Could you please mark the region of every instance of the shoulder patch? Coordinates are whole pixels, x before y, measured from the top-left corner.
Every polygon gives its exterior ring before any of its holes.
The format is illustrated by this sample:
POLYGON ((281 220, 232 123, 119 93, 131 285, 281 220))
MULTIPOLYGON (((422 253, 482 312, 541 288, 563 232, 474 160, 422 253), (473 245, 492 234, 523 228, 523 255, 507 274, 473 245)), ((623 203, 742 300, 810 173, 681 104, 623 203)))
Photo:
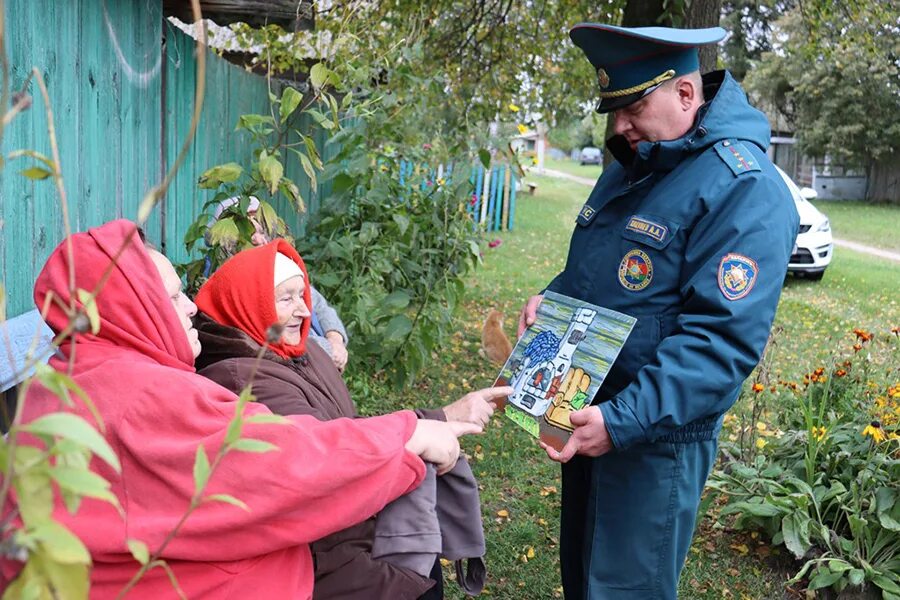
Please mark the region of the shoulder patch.
POLYGON ((753 259, 740 254, 730 253, 721 258, 717 277, 720 290, 727 300, 733 301, 747 296, 753 287, 759 274, 758 264, 753 259))
POLYGON ((756 160, 747 148, 740 142, 732 140, 724 140, 715 144, 714 148, 718 155, 732 171, 735 176, 748 172, 761 170, 756 160))

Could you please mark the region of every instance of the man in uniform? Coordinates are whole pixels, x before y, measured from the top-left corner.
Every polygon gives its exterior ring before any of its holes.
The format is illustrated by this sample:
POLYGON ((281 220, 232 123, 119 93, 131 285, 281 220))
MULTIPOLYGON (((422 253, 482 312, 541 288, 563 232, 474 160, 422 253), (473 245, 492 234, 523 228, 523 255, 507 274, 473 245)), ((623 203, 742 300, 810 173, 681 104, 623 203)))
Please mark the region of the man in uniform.
MULTIPOLYGON (((561 453, 545 446, 549 456, 562 464, 561 565, 566 599, 675 599, 679 575, 692 537, 700 496, 715 457, 722 418, 738 396, 742 383, 758 363, 772 324, 799 222, 792 197, 765 153, 771 136, 766 116, 749 105, 744 92, 726 71, 700 76, 697 47, 723 39, 723 29, 624 28, 586 23, 573 28, 569 36, 593 64, 600 88, 598 110, 615 118, 615 134, 606 145, 616 160, 601 176, 577 218, 565 269, 545 288, 637 317, 636 326, 591 405, 570 415, 575 431, 561 453)), ((532 324, 541 295, 527 301, 520 318, 519 331, 532 324)))

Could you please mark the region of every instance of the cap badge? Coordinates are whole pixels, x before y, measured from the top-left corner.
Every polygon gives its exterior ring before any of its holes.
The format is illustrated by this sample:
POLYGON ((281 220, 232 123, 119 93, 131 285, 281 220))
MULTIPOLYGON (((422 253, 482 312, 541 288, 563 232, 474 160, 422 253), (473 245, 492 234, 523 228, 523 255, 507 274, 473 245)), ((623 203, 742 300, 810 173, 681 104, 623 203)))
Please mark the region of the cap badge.
POLYGON ((610 79, 608 73, 602 67, 597 69, 598 82, 601 89, 604 89, 608 87, 610 83, 610 79))

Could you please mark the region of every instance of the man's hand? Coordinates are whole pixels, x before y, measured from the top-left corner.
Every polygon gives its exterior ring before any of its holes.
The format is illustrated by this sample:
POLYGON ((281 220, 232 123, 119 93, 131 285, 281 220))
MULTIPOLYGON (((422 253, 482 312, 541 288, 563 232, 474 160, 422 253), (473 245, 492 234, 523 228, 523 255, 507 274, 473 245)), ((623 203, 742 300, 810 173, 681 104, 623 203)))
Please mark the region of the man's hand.
POLYGON ((526 329, 532 325, 536 318, 536 312, 538 307, 543 299, 543 295, 535 295, 530 298, 523 307, 520 314, 517 333, 517 337, 521 337, 526 329))
POLYGON ((442 409, 448 421, 452 421, 472 423, 483 427, 487 424, 496 408, 496 399, 513 394, 513 388, 508 386, 481 389, 467 394, 455 402, 442 409))
POLYGON ((572 424, 575 428, 571 436, 561 451, 557 451, 544 443, 540 442, 541 447, 546 451, 550 459, 562 463, 566 463, 576 454, 594 457, 600 456, 613 449, 613 445, 605 425, 602 413, 597 406, 591 406, 574 412, 569 415, 572 424))
POLYGON ((332 351, 331 356, 332 360, 339 372, 343 372, 346 366, 348 359, 348 353, 344 344, 343 336, 338 331, 329 331, 324 335, 330 342, 332 351))

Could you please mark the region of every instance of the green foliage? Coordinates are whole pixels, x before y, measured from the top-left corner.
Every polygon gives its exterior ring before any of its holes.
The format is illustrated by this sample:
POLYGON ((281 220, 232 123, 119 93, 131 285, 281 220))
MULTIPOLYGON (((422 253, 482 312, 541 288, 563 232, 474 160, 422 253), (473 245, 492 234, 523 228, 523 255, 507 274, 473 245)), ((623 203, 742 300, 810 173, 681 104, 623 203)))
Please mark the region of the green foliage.
POLYGON ((764 53, 745 79, 748 89, 770 106, 774 106, 794 123, 802 151, 815 156, 829 156, 849 166, 867 167, 873 162, 894 156, 900 144, 900 122, 896 117, 900 109, 900 64, 896 59, 900 52, 900 38, 896 34, 898 14, 895 5, 874 0, 858 0, 852 3, 825 1, 791 11, 775 25, 784 42, 776 51, 764 53))
MULTIPOLYGON (((775 429, 760 422, 739 425, 737 440, 722 447, 731 460, 727 467, 714 473, 708 486, 729 497, 721 515, 737 514, 736 526, 766 531, 774 544, 783 544, 794 557, 805 562, 791 582, 807 578, 811 590, 830 587, 838 591, 867 583, 880 589, 885 598, 892 598, 900 584, 900 412, 900 383, 877 381, 870 367, 872 352, 882 352, 894 361, 900 349, 896 335, 874 340, 867 331, 857 330, 859 352, 853 361, 836 361, 832 369, 817 368, 806 376, 802 385, 790 382, 779 383, 796 394, 796 403, 781 413, 775 429)), ((763 398, 768 393, 761 384, 751 392, 763 398)), ((732 417, 725 431, 733 431, 737 421, 732 417)))
MULTIPOLYGON (((486 3, 475 0, 437 0, 425 3, 408 0, 392 0, 380 2, 350 2, 333 4, 315 14, 316 31, 285 32, 276 26, 255 29, 242 25, 232 26, 242 46, 263 48, 255 61, 257 65, 270 67, 273 73, 307 72, 309 57, 325 51, 333 68, 351 61, 378 66, 401 47, 420 49, 414 75, 424 79, 439 77, 443 84, 420 99, 442 116, 450 129, 465 130, 495 120, 501 108, 512 102, 522 105, 524 113, 539 114, 551 125, 555 118, 566 119, 584 114, 582 102, 591 96, 596 81, 593 69, 567 37, 568 28, 581 21, 616 22, 626 2, 618 0, 607 3, 580 1, 564 3, 548 2, 531 3, 519 2, 486 3)), ((400 98, 412 98, 411 91, 393 79, 390 69, 375 79, 400 98)), ((670 11, 683 10, 686 1, 670 2, 670 11)), ((317 80, 316 73, 310 73, 312 80, 317 80)))
POLYGON ((343 159, 349 166, 333 179, 333 194, 314 217, 298 248, 309 264, 315 286, 335 304, 350 333, 350 351, 357 360, 377 369, 388 369, 398 386, 410 382, 451 331, 452 314, 464 291, 463 277, 479 258, 478 240, 466 208, 471 192, 467 162, 457 167, 465 173, 461 180, 435 181, 428 172, 417 172, 412 181, 401 183, 397 157, 369 155, 363 143, 367 129, 362 123, 348 136, 343 159), (424 190, 418 185, 422 178, 427 179, 424 190), (370 159, 379 168, 370 168, 370 159))
MULTIPOLYGON (((188 252, 196 251, 196 259, 177 266, 179 273, 186 276, 189 293, 196 292, 205 279, 205 271, 213 271, 235 252, 252 246, 251 240, 258 227, 270 237, 289 237, 286 225, 273 208, 268 199, 280 194, 300 213, 305 212, 305 202, 296 183, 284 176, 285 161, 297 159, 316 188, 316 171, 323 165, 313 138, 295 128, 295 122, 303 112, 313 115, 319 124, 327 123, 332 129, 337 125, 336 114, 326 116, 313 106, 335 106, 335 101, 328 93, 318 90, 305 102, 301 93, 290 87, 285 87, 280 98, 270 94, 273 115, 246 114, 239 118, 237 129, 248 134, 255 148, 252 162, 245 166, 232 162, 214 166, 205 171, 197 181, 201 189, 216 190, 215 195, 203 205, 203 209, 185 233, 184 242, 188 252), (223 209, 217 220, 212 221, 216 207, 232 198, 239 199, 223 209), (259 207, 255 214, 250 212, 251 195, 259 200, 259 207)), ((322 81, 337 82, 337 76, 321 64, 316 71, 322 81)))

